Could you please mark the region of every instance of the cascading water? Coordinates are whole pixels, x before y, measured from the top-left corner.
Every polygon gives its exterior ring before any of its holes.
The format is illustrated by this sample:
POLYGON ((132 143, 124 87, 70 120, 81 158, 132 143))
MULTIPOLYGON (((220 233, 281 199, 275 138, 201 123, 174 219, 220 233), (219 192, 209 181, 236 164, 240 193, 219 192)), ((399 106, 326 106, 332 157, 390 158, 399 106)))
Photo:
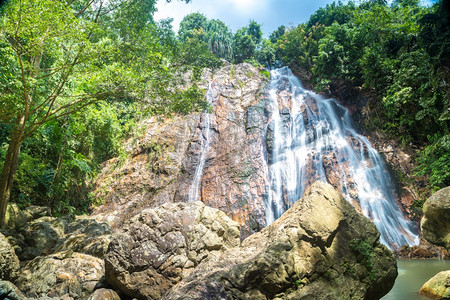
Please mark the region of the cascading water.
MULTIPOLYGON (((201 118, 201 150, 200 159, 194 174, 194 178, 189 190, 189 194, 188 198, 189 202, 198 201, 200 184, 202 176, 206 158, 208 151, 210 143, 211 127, 211 121, 214 117, 214 115, 207 112, 203 112, 201 118)), ((208 88, 206 97, 209 104, 213 106, 213 101, 215 97, 211 82, 208 88)))
POLYGON ((405 244, 413 245, 418 243, 418 237, 411 222, 406 220, 396 202, 389 175, 379 154, 367 139, 357 133, 353 127, 351 118, 347 110, 332 99, 325 99, 310 91, 305 90, 289 68, 285 67, 271 72, 271 80, 269 88, 269 101, 267 108, 270 113, 266 134, 269 191, 266 203, 266 220, 269 225, 303 195, 305 188, 317 179, 339 186, 346 199, 362 211, 362 213, 374 222, 381 234, 381 242, 393 249, 405 244))

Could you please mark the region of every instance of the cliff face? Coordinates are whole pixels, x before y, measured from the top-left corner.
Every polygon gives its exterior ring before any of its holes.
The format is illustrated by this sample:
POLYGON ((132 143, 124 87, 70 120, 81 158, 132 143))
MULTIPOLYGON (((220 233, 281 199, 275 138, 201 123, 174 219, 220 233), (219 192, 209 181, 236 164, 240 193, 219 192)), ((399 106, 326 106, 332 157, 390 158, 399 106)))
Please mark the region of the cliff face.
POLYGON ((243 227, 243 235, 258 231, 265 226, 264 206, 265 180, 263 149, 263 138, 266 121, 264 110, 263 90, 266 80, 257 69, 248 64, 242 64, 235 66, 227 66, 213 73, 205 73, 203 87, 208 92, 213 109, 210 119, 206 119, 205 113, 197 113, 161 121, 154 119, 149 120, 144 124, 145 134, 128 142, 127 147, 128 156, 123 160, 114 159, 107 162, 95 183, 95 196, 103 204, 94 209, 94 213, 108 219, 117 225, 145 207, 154 207, 169 202, 188 202, 190 191, 197 188, 193 184, 197 169, 202 159, 204 164, 197 192, 199 200, 210 206, 219 208, 243 227))
MULTIPOLYGON (((275 144, 275 119, 280 117, 278 131, 280 136, 288 136, 286 132, 295 130, 293 120, 297 120, 291 106, 296 95, 292 86, 287 82, 275 88, 268 88, 268 80, 255 68, 249 64, 228 65, 219 70, 203 74, 203 88, 211 105, 211 111, 175 117, 165 120, 149 119, 142 124, 143 132, 126 143, 126 157, 112 159, 106 163, 95 183, 94 195, 101 205, 93 209, 94 214, 118 226, 145 208, 153 208, 165 203, 178 202, 201 201, 207 205, 221 210, 242 226, 242 238, 259 231, 266 226, 266 220, 274 221, 266 216, 266 211, 274 209, 272 204, 265 204, 274 192, 271 166, 284 159, 287 167, 294 163, 284 152, 288 146, 275 144), (274 114, 271 93, 276 93, 276 102, 279 107, 274 114), (280 155, 274 161, 274 150, 280 155)), ((301 182, 305 183, 303 190, 317 180, 326 180, 336 188, 341 188, 343 182, 347 182, 346 197, 358 210, 362 211, 354 175, 350 174, 353 166, 331 148, 321 157, 317 150, 307 154, 306 169, 302 174, 301 182), (323 169, 322 173, 317 171, 318 166, 323 169)), ((320 133, 316 127, 324 122, 314 117, 320 107, 308 92, 304 92, 305 100, 310 104, 299 106, 305 124, 311 123, 313 127, 304 131, 305 145, 316 144, 321 145, 320 137, 334 133, 324 127, 320 133)), ((285 182, 285 175, 280 175, 278 194, 282 195, 283 211, 292 205, 301 195, 288 199, 287 194, 292 194, 285 182)), ((369 150, 354 138, 346 137, 346 142, 366 157, 369 150)), ((385 157, 395 162, 399 156, 396 150, 390 157, 387 152, 385 157)), ((341 114, 345 112, 343 107, 337 107, 341 114)), ((291 141, 292 147, 297 145, 291 141)))
MULTIPOLYGON (((257 69, 248 64, 243 64, 236 66, 230 66, 222 69, 210 77, 213 97, 214 117, 212 122, 209 148, 206 149, 205 164, 200 182, 198 199, 191 199, 203 201, 206 205, 220 209, 233 219, 245 227, 247 231, 255 232, 265 227, 263 195, 265 191, 265 181, 263 149, 262 144, 265 124, 264 107, 265 103, 262 98, 262 91, 264 84, 264 80, 257 69)), ((199 144, 204 137, 202 133, 202 126, 198 126, 185 157, 181 175, 179 179, 179 187, 175 199, 179 201, 186 201, 188 197, 187 191, 192 187, 194 174, 199 162, 200 157, 199 144)))

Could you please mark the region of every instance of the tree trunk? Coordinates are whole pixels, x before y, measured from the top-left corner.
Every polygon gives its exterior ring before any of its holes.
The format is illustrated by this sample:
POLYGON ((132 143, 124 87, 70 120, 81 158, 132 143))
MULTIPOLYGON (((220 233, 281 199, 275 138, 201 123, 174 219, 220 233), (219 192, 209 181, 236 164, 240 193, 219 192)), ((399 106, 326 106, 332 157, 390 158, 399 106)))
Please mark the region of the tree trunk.
POLYGON ((0 228, 5 226, 6 218, 6 213, 7 207, 10 197, 11 189, 14 181, 14 177, 17 169, 21 145, 23 141, 24 126, 25 118, 21 117, 16 122, 12 131, 11 135, 11 139, 9 143, 0 179, 0 228))

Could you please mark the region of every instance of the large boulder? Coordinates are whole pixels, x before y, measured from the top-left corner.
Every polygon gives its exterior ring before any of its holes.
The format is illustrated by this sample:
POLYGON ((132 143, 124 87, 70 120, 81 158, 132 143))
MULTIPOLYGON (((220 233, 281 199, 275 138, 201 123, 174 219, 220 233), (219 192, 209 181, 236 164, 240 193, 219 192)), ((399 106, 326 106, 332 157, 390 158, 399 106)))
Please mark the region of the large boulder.
POLYGON ((239 225, 230 219, 221 211, 207 207, 200 202, 192 203, 168 203, 156 209, 147 209, 127 222, 121 232, 116 234, 105 257, 106 277, 108 282, 127 295, 141 299, 161 299, 164 294, 203 261, 239 244, 239 225))
POLYGON ((67 251, 51 255, 38 257, 29 262, 21 269, 21 273, 15 283, 18 288, 27 296, 31 298, 46 297, 55 297, 59 298, 64 297, 71 297, 75 299, 87 299, 93 292, 95 287, 100 281, 104 275, 104 262, 100 259, 89 255, 67 251))
POLYGON ((421 222, 422 236, 431 243, 439 246, 443 246, 450 250, 450 186, 438 191, 425 201, 423 208, 424 217, 421 222))
POLYGON ((221 256, 201 265, 170 292, 165 299, 322 299, 379 299, 391 289, 397 275, 396 262, 392 253, 379 242, 379 233, 373 223, 357 212, 331 185, 316 181, 305 193, 302 199, 297 202, 274 223, 243 241, 242 245, 228 250, 221 256))
POLYGON ((31 221, 22 232, 25 244, 20 247, 22 251, 19 254, 21 260, 30 260, 38 256, 51 254, 53 249, 57 243, 65 234, 65 227, 67 224, 67 220, 51 217, 41 217, 41 218, 31 221))
POLYGON ((0 233, 0 279, 7 280, 11 280, 15 278, 19 269, 19 260, 15 253, 14 249, 10 244, 7 239, 4 235, 0 233))
POLYGON ((29 220, 29 216, 20 209, 17 204, 13 203, 8 203, 6 212, 5 217, 5 226, 6 228, 15 229, 16 227, 20 227, 25 225, 29 220))
POLYGON ((450 270, 446 270, 448 271, 443 271, 439 273, 426 282, 422 287, 419 292, 424 295, 433 299, 450 299, 450 270))
POLYGON ((79 216, 76 220, 66 225, 64 237, 60 238, 52 250, 53 252, 68 251, 66 250, 87 254, 101 258, 103 258, 106 253, 111 240, 113 231, 109 224, 103 222, 99 222, 89 217, 79 216))

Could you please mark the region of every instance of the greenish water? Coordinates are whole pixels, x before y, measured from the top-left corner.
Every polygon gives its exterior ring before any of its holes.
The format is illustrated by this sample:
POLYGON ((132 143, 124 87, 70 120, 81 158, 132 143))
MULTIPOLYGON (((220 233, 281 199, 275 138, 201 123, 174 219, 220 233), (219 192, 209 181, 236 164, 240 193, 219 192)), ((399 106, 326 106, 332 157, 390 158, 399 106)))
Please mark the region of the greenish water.
POLYGON ((432 260, 407 260, 397 259, 398 269, 398 273, 399 273, 393 288, 387 295, 382 298, 382 300, 428 300, 430 299, 419 294, 418 292, 424 283, 441 271, 446 270, 450 270, 450 261, 432 260))

